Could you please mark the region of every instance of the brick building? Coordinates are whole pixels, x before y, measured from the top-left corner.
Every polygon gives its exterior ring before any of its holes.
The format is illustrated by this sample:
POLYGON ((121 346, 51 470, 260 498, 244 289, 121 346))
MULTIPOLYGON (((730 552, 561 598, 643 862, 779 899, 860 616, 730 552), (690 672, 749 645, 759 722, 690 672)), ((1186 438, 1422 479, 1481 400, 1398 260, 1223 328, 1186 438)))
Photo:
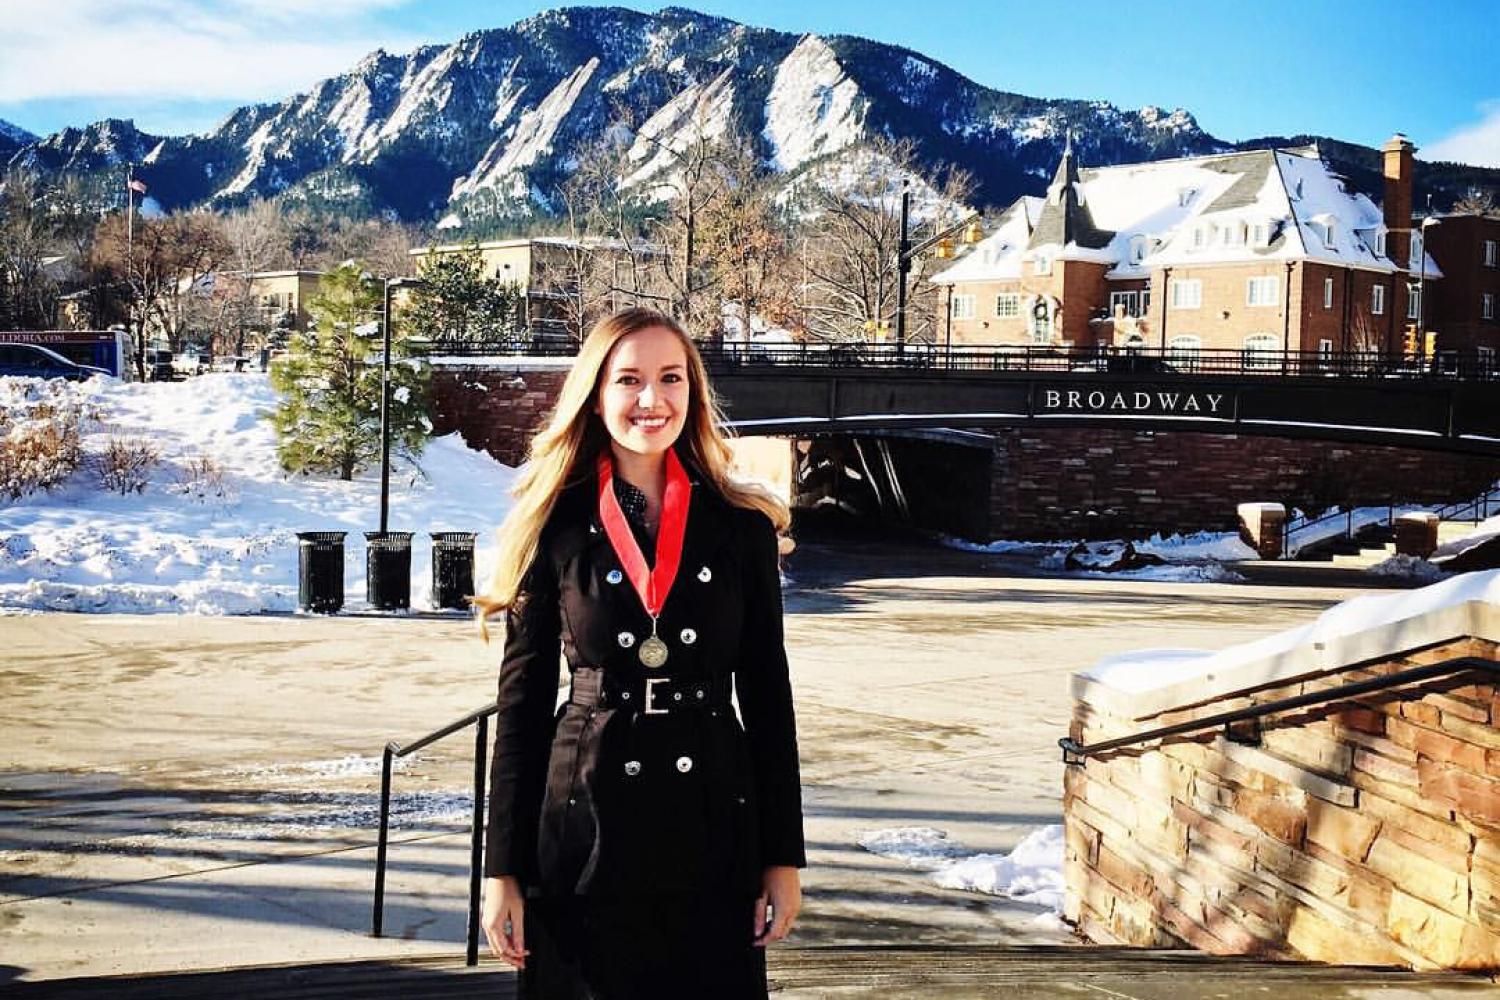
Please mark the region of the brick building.
MULTIPOLYGON (((1412 228, 1413 145, 1398 134, 1384 146, 1384 207, 1350 188, 1319 157, 1315 147, 1251 151, 1091 169, 1081 168, 1069 142, 1045 198, 1023 197, 1002 213, 995 231, 933 280, 942 290, 937 339, 944 344, 1056 348, 1159 347, 1186 364, 1201 351, 1219 349, 1256 353, 1373 351, 1399 353, 1408 324, 1416 321, 1418 305, 1408 286, 1408 262, 1420 251, 1420 231, 1412 228)), ((1424 271, 1431 291, 1445 272, 1429 254, 1424 271)))
POLYGON ((1430 256, 1444 272, 1444 280, 1429 294, 1425 320, 1426 329, 1438 332, 1438 351, 1445 356, 1451 352, 1459 358, 1473 358, 1480 366, 1495 370, 1500 349, 1500 218, 1478 215, 1438 215, 1424 228, 1430 256))

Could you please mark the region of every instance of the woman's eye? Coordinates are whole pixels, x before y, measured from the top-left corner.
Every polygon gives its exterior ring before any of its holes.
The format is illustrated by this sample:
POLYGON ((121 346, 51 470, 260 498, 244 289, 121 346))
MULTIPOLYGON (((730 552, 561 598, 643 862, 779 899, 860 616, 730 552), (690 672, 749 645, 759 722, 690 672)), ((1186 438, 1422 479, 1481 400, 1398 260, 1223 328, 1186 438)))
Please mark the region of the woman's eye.
POLYGON ((669 373, 663 376, 663 382, 672 383, 680 383, 684 379, 679 373, 669 373))
POLYGON ((623 385, 634 385, 639 380, 633 375, 625 374, 617 377, 616 380, 616 384, 623 385))

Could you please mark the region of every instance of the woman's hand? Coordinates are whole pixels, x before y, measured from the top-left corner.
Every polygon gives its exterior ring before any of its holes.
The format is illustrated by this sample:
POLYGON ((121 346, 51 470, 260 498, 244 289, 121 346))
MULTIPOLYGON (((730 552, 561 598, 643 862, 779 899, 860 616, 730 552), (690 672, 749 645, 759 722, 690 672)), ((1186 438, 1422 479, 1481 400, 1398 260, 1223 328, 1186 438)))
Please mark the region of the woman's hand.
POLYGON ((524 946, 524 898, 518 880, 511 875, 485 879, 481 924, 492 952, 518 969, 524 968, 528 952, 524 946))
POLYGON ((786 938, 801 908, 800 872, 797 868, 789 866, 771 866, 764 870, 762 883, 763 889, 754 906, 754 946, 761 947, 786 938), (768 925, 767 914, 768 906, 770 911, 770 921, 768 925))

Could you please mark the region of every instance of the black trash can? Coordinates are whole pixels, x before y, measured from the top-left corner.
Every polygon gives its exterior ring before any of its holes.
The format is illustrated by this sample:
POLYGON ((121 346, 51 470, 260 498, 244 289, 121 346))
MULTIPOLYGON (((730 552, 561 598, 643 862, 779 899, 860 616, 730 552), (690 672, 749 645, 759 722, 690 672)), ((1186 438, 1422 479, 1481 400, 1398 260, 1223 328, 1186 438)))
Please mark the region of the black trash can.
POLYGON ((476 535, 472 532, 432 532, 432 590, 434 607, 441 609, 467 609, 469 605, 468 597, 474 594, 474 548, 476 535))
POLYGON ((367 601, 371 608, 379 610, 402 610, 410 607, 411 532, 366 532, 367 550, 367 601))
POLYGON ((344 604, 344 541, 346 532, 338 531, 297 532, 299 547, 299 610, 329 614, 338 612, 344 604))

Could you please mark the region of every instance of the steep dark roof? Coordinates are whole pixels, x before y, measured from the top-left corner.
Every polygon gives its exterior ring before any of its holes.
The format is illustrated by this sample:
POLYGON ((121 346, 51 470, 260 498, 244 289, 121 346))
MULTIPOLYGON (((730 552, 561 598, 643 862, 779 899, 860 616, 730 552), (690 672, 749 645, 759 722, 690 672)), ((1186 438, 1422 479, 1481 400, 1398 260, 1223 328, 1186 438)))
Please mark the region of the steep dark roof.
POLYGON ((1078 187, 1079 173, 1070 136, 1028 245, 1028 249, 1050 244, 1065 246, 1071 243, 1090 249, 1101 249, 1109 245, 1114 234, 1097 228, 1086 205, 1080 200, 1078 187))
POLYGON ((1256 204, 1267 177, 1272 168, 1275 152, 1271 150, 1260 150, 1250 153, 1210 160, 1201 163, 1204 168, 1227 174, 1239 174, 1238 179, 1210 205, 1201 214, 1247 207, 1256 204))

